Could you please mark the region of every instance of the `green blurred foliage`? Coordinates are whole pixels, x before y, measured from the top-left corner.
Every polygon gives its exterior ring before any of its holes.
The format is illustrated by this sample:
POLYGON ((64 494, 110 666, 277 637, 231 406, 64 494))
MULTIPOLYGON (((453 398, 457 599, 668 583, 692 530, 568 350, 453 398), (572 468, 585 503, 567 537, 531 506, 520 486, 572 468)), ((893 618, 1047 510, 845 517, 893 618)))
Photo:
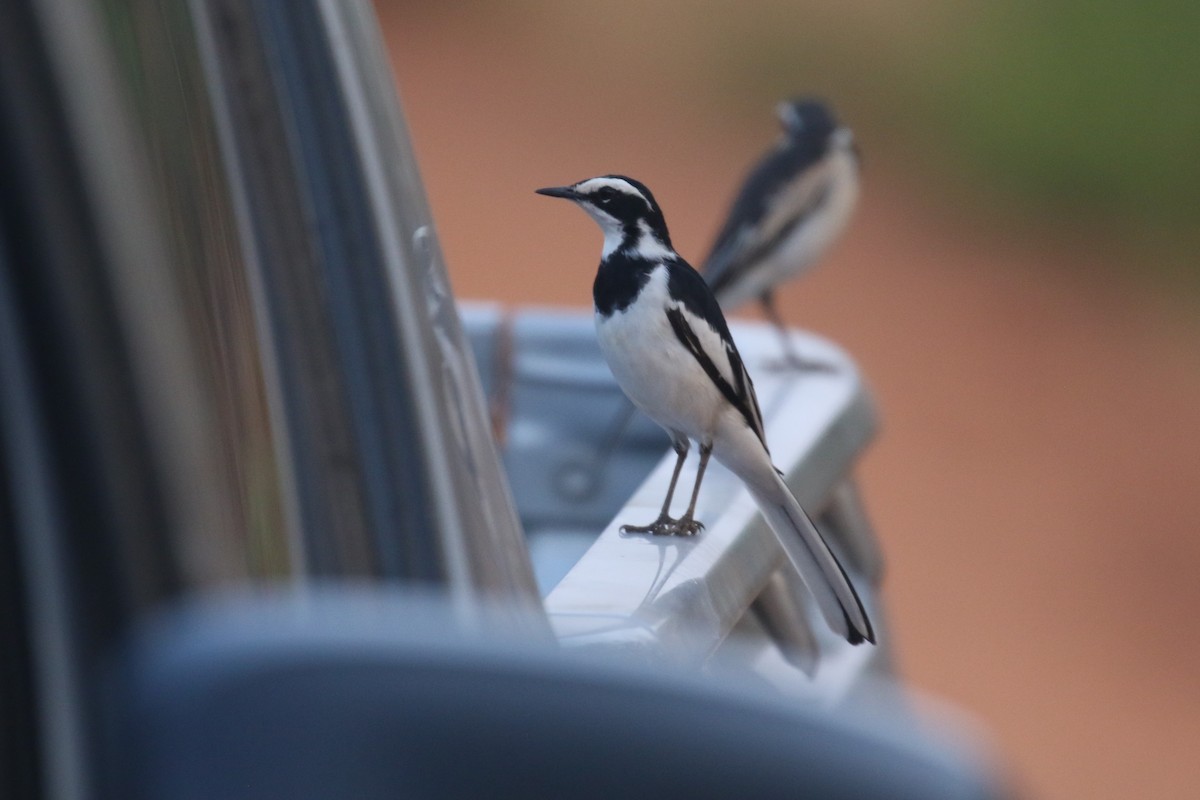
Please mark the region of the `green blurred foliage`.
POLYGON ((1121 2, 1009 0, 1004 3, 982 4, 973 35, 950 42, 934 108, 961 150, 1000 190, 1015 192, 1050 210, 1083 210, 1191 226, 1200 207, 1200 171, 1195 151, 1200 135, 1200 3, 1167 1, 1121 2))

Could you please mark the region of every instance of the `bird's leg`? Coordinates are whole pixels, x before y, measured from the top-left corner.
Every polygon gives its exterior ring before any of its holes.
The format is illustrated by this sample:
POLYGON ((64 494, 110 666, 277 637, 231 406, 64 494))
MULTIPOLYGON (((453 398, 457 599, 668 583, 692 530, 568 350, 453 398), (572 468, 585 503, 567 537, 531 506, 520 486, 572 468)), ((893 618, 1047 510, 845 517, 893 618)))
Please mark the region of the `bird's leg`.
POLYGON ((836 372, 836 367, 826 362, 807 360, 795 351, 794 344, 780 315, 774 301, 774 293, 771 289, 760 295, 760 302, 769 321, 776 330, 781 339, 784 356, 781 362, 775 362, 771 366, 778 369, 793 369, 801 371, 820 372, 836 372))
POLYGON ((693 489, 690 502, 687 510, 683 516, 675 522, 675 535, 688 536, 694 535, 704 528, 703 524, 694 519, 695 508, 700 488, 713 446, 711 441, 700 444, 699 452, 700 457, 697 477, 693 489))
POLYGON ((660 514, 657 519, 647 525, 642 526, 632 525, 622 525, 620 529, 621 533, 630 534, 637 534, 648 533, 656 535, 670 535, 676 533, 676 521, 669 516, 669 509, 681 470, 689 450, 690 444, 686 437, 677 437, 672 435, 672 445, 677 455, 677 459, 664 502, 660 514))

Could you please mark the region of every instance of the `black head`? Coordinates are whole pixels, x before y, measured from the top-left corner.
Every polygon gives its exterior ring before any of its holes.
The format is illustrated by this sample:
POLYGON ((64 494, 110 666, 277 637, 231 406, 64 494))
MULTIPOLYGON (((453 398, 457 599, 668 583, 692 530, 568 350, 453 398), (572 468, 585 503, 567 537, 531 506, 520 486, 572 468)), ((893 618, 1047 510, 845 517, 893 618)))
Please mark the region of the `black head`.
POLYGON ((584 180, 567 187, 554 187, 536 190, 540 194, 572 200, 591 215, 605 232, 606 239, 619 239, 619 246, 633 246, 648 235, 670 249, 670 239, 662 212, 649 189, 639 181, 620 175, 606 175, 584 180))
POLYGON ((789 135, 811 137, 826 139, 840 126, 830 107, 821 101, 813 98, 800 97, 781 102, 776 106, 776 113, 784 129, 789 135))
POLYGON ((852 131, 840 123, 829 106, 818 99, 801 97, 778 103, 776 113, 789 141, 818 152, 836 151, 850 153, 856 161, 861 161, 861 155, 852 131))

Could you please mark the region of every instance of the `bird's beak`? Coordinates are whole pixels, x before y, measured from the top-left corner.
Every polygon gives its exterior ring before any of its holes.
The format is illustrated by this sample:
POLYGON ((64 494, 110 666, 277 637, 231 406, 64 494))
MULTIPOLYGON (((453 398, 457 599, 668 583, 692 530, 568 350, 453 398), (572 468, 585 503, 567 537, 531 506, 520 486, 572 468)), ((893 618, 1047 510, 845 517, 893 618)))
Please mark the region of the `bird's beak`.
POLYGON ((547 188, 536 189, 536 193, 543 195, 568 199, 575 201, 581 199, 579 194, 573 187, 549 187, 547 188))

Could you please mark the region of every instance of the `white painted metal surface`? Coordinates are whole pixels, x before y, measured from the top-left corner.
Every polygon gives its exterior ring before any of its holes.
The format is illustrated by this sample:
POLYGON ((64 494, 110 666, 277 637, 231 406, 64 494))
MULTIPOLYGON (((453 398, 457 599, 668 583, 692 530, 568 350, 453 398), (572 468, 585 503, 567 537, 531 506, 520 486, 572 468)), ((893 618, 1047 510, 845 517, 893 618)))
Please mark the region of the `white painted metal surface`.
MULTIPOLYGON (((652 661, 667 659, 722 669, 736 663, 795 693, 837 701, 874 672, 888 672, 887 629, 876 591, 882 561, 853 485, 854 466, 875 432, 875 411, 855 365, 841 349, 816 335, 795 332, 795 343, 805 358, 831 363, 833 371, 800 373, 770 368, 780 353, 774 331, 754 323, 735 323, 731 329, 755 381, 774 460, 799 500, 833 541, 875 619, 881 646, 851 646, 825 629, 804 586, 788 584, 781 550, 736 477, 713 462, 699 499, 698 516, 707 526, 695 539, 621 535, 620 525, 644 523, 657 515, 675 461, 665 434, 641 418, 600 468, 593 468, 624 402, 598 354, 589 313, 523 309, 507 316, 494 306, 469 308, 465 316, 477 354, 484 357, 490 395, 504 398, 507 467, 542 583, 551 624, 564 647, 616 650, 652 661), (504 349, 491 346, 497 339, 510 342, 504 349), (500 364, 496 351, 508 353, 500 364)), ((694 454, 680 478, 680 487, 689 487, 696 473, 694 454)), ((679 514, 689 494, 685 489, 676 498, 679 514)))
MULTIPOLYGON (((783 553, 762 520, 752 499, 731 474, 719 466, 711 467, 701 494, 698 515, 708 527, 695 539, 625 536, 618 531, 623 523, 643 523, 656 515, 671 472, 673 456, 665 450, 664 457, 586 553, 545 599, 554 629, 564 645, 642 650, 648 658, 670 657, 704 662, 717 650, 762 592, 782 561, 783 553)), ((804 356, 837 365, 832 373, 801 373, 769 370, 778 346, 770 330, 758 325, 738 324, 732 329, 753 375, 763 409, 771 453, 800 501, 815 516, 827 508, 875 431, 874 412, 854 364, 835 346, 814 336, 797 334, 796 342, 804 356)), ((811 632, 820 653, 808 682, 819 681, 833 694, 870 666, 880 652, 869 646, 852 647, 828 633, 818 618, 810 619, 811 632)), ((876 572, 872 565, 846 564, 870 608, 879 607, 864 572, 876 572)), ((788 587, 806 610, 811 605, 802 587, 788 587)), ((685 488, 694 477, 694 464, 690 462, 679 482, 685 488)), ((840 543, 847 556, 870 548, 840 543)), ((866 531, 839 529, 847 537, 870 536, 866 531)))

